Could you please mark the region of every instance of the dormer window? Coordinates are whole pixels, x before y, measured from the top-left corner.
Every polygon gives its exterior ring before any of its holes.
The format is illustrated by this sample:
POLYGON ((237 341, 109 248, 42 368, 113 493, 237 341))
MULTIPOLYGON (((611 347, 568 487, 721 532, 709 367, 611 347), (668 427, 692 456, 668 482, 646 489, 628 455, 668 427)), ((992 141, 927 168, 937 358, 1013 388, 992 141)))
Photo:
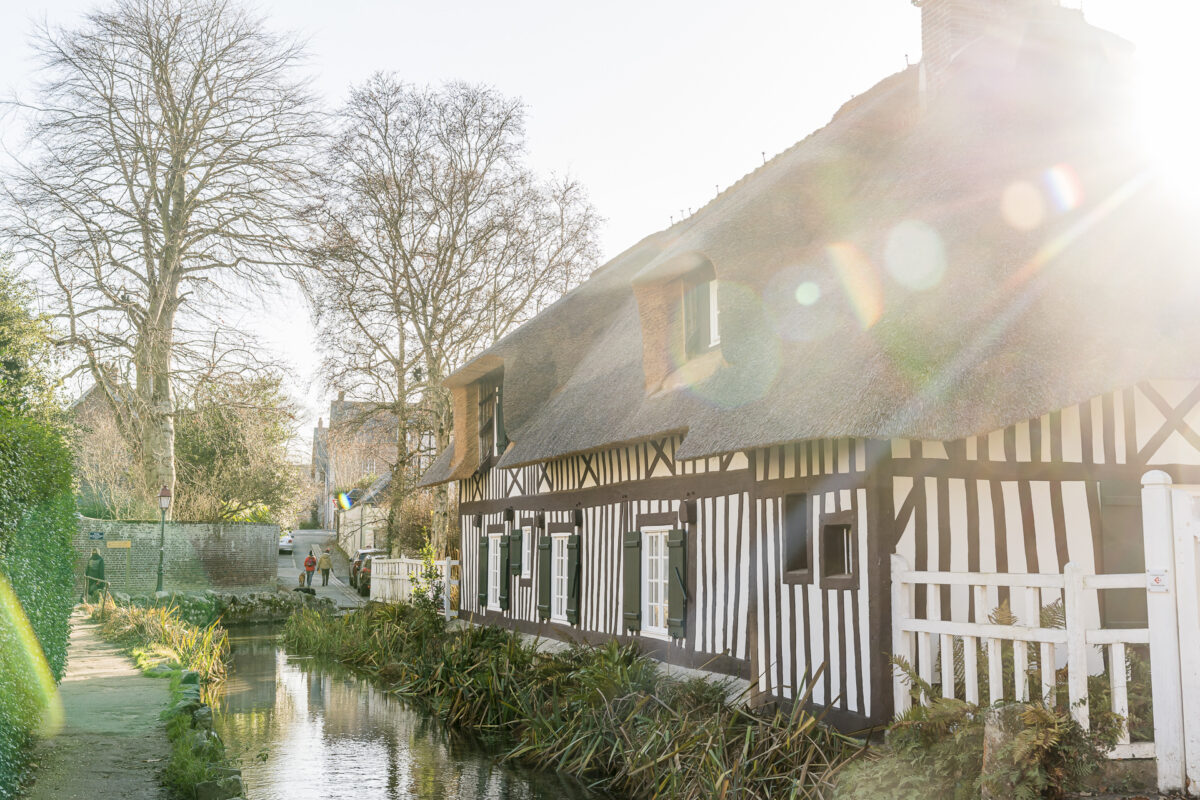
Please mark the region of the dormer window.
POLYGON ((501 377, 499 373, 480 382, 478 427, 479 444, 480 470, 487 469, 498 459, 506 445, 501 412, 501 377))
POLYGON ((684 355, 689 359, 705 353, 720 343, 718 301, 718 283, 710 268, 699 275, 683 281, 682 316, 684 339, 684 355))

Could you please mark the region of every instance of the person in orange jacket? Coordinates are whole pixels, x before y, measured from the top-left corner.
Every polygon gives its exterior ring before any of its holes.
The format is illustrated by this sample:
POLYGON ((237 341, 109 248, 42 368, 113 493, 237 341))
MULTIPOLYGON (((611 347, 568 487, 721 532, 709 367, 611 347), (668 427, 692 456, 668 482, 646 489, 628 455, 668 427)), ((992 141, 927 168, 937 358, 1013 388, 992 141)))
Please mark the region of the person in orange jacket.
POLYGON ((317 560, 311 552, 305 557, 304 564, 306 583, 307 586, 311 586, 315 570, 316 570, 317 560))

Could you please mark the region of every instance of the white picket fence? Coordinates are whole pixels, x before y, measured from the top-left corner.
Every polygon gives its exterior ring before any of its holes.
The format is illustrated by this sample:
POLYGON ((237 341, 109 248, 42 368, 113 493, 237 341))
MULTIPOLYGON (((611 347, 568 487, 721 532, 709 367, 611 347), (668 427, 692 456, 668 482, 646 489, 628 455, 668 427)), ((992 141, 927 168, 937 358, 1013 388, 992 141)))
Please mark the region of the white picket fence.
MULTIPOLYGON (((414 586, 414 578, 420 574, 424 568, 424 563, 421 559, 407 558, 375 559, 371 564, 370 599, 379 602, 406 602, 411 600, 414 586)), ((450 559, 433 562, 443 586, 443 603, 447 619, 457 616, 456 604, 452 603, 452 597, 458 594, 451 590, 459 584, 457 573, 458 561, 450 559)))
MULTIPOLYGON (((1087 574, 1070 562, 1061 574, 976 573, 911 571, 902 555, 892 555, 893 628, 893 653, 913 664, 923 681, 939 688, 943 697, 957 697, 972 703, 1041 698, 1054 704, 1059 664, 1066 661, 1068 701, 1072 715, 1085 729, 1089 724, 1088 688, 1089 645, 1107 648, 1113 712, 1128 716, 1126 646, 1149 643, 1149 629, 1103 629, 1088 626, 1083 609, 1090 603, 1094 608, 1096 590, 1143 587, 1145 578, 1142 574, 1104 575, 1087 574), (974 594, 974 621, 922 619, 914 616, 916 587, 921 584, 936 592, 940 586, 965 586, 974 594), (994 589, 1008 586, 1014 602, 1024 612, 1015 625, 992 624, 987 618, 998 603, 994 589), (1064 629, 1041 627, 1041 607, 1063 600, 1066 622, 1064 629), (1012 651, 1012 692, 1005 686, 1002 659, 1006 643, 1012 651), (980 698, 981 677, 979 659, 981 643, 985 652, 987 697, 980 698), (961 640, 962 681, 956 687, 955 640, 961 640), (1030 686, 1031 649, 1037 650, 1035 685, 1030 686)), ((1127 730, 1110 755, 1115 758, 1154 758, 1154 742, 1131 742, 1127 730)), ((907 678, 897 671, 894 688, 896 712, 906 711, 911 703, 907 678)))
MULTIPOLYGON (((1156 758, 1160 791, 1196 791, 1200 786, 1200 538, 1200 503, 1192 491, 1172 487, 1168 474, 1156 470, 1143 477, 1143 522, 1147 573, 1098 576, 1071 562, 1061 574, 1013 574, 913 571, 901 555, 892 555, 892 652, 914 666, 920 678, 942 694, 975 703, 1038 697, 1054 701, 1059 670, 1065 667, 1069 710, 1081 725, 1088 727, 1088 675, 1100 673, 1105 659, 1113 712, 1128 716, 1127 657, 1130 645, 1149 648, 1154 727, 1154 742, 1131 742, 1126 730, 1111 758, 1156 758), (1090 624, 1098 590, 1143 588, 1147 591, 1148 627, 1137 629, 1106 629, 1090 624), (972 620, 932 620, 916 613, 916 587, 938 593, 944 585, 973 595, 972 620), (1000 587, 1007 587, 1013 609, 1021 611, 1015 624, 993 624, 987 617, 997 605, 1000 587), (1041 626, 1040 609, 1062 598, 1066 626, 1051 628, 1041 626), (1008 696, 1003 667, 1004 654, 1010 650, 1012 662, 1012 696, 1008 696), (956 642, 960 642, 961 678, 956 682, 956 642), (987 698, 981 698, 981 665, 986 671, 987 698), (1096 647, 1106 652, 1107 659, 1095 658, 1096 647), (1030 678, 1031 666, 1036 660, 1037 672, 1030 678)), ((905 712, 912 704, 907 676, 895 671, 894 700, 896 713, 905 712)))

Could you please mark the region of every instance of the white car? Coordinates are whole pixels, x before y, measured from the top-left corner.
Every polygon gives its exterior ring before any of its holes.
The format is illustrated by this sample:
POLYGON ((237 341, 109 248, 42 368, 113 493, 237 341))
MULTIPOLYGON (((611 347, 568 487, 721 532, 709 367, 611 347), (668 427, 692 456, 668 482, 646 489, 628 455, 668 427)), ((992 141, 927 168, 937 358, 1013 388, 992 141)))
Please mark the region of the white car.
POLYGON ((293 552, 294 538, 291 531, 283 531, 280 536, 278 546, 278 552, 291 554, 293 552))

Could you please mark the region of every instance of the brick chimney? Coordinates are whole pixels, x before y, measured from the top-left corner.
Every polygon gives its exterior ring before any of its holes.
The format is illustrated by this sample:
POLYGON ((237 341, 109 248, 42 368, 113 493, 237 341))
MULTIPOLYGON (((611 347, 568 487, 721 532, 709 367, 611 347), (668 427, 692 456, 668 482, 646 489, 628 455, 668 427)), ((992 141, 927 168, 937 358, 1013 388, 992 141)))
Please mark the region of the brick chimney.
POLYGON ((973 42, 984 37, 996 37, 1010 40, 1018 45, 1030 21, 1039 11, 1061 4, 1055 0, 912 0, 913 5, 919 7, 922 13, 922 43, 921 82, 923 90, 936 89, 945 79, 948 68, 961 51, 973 42))
POLYGON ((342 390, 338 392, 338 402, 344 402, 345 400, 345 392, 346 391, 342 390))

